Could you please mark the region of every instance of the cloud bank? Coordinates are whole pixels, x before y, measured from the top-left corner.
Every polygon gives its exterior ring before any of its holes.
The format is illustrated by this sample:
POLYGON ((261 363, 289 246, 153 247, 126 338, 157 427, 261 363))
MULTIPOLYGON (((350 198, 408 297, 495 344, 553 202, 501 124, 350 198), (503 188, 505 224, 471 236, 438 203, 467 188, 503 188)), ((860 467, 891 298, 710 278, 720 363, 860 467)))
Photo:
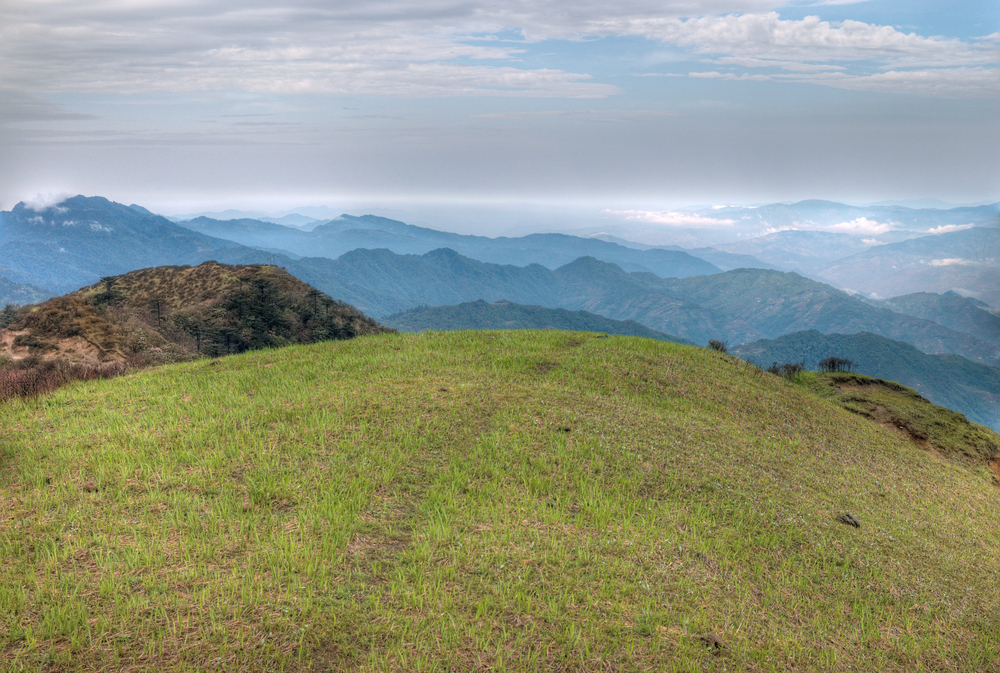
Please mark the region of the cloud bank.
POLYGON ((998 97, 998 40, 991 36, 972 41, 925 36, 854 20, 832 23, 816 16, 782 20, 775 0, 623 0, 617 3, 538 1, 384 0, 333 3, 317 0, 291 0, 264 4, 222 0, 167 2, 160 0, 108 0, 90 3, 5 0, 0 15, 0 86, 46 91, 113 92, 241 91, 292 94, 365 94, 391 96, 488 96, 598 98, 616 94, 614 86, 595 81, 589 73, 525 66, 520 60, 528 45, 548 41, 638 36, 688 53, 692 58, 736 69, 732 72, 693 72, 692 76, 739 80, 765 80, 770 75, 744 71, 763 68, 784 72, 786 79, 833 87, 946 96, 998 97))
POLYGON ((618 217, 627 221, 634 221, 667 226, 686 227, 727 227, 736 224, 736 220, 728 219, 720 219, 705 217, 694 213, 667 211, 621 210, 611 210, 607 209, 602 211, 602 214, 618 217))

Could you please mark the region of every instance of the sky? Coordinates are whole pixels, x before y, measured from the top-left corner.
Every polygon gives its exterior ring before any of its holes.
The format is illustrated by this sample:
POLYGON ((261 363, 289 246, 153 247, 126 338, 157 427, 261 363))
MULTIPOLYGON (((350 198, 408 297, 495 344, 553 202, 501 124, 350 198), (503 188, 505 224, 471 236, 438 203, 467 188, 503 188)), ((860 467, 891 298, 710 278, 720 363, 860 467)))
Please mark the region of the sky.
POLYGON ((1000 4, 994 0, 843 0, 774 2, 770 0, 513 0, 508 2, 459 0, 297 0, 2 0, 0 18, 0 209, 8 210, 19 201, 68 194, 98 195, 165 214, 231 209, 274 211, 318 205, 345 212, 368 207, 407 214, 419 203, 462 220, 528 203, 540 213, 656 211, 699 204, 760 203, 817 198, 854 203, 935 198, 958 204, 1000 201, 1000 4))

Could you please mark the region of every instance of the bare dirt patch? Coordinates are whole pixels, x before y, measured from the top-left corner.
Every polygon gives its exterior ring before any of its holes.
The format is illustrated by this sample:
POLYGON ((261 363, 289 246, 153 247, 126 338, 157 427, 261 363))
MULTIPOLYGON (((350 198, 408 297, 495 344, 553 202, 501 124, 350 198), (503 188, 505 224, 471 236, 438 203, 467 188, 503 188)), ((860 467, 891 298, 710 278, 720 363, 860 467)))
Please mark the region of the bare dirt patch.
POLYGON ((938 453, 930 441, 927 434, 913 427, 909 422, 890 411, 881 405, 877 405, 872 411, 861 414, 881 425, 902 435, 921 448, 932 453, 938 453))
POLYGON ((4 355, 13 360, 21 360, 32 355, 37 355, 43 360, 64 360, 73 364, 97 364, 114 360, 124 360, 123 356, 116 353, 107 353, 100 348, 81 336, 68 337, 53 341, 50 347, 41 352, 26 345, 20 345, 16 343, 18 337, 27 337, 31 335, 31 329, 17 331, 5 330, 0 331, 0 355, 4 355))
POLYGON ((993 480, 995 485, 1000 486, 1000 458, 994 458, 988 462, 988 467, 993 476, 993 480))

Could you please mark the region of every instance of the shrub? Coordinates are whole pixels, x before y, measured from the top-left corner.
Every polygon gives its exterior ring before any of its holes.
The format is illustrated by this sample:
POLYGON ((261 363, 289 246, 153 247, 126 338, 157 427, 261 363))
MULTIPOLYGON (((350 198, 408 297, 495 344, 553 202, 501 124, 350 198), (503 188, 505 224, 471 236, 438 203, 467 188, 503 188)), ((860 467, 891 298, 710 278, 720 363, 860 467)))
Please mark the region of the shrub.
POLYGON ((728 347, 726 342, 717 340, 710 340, 708 343, 709 348, 724 354, 728 352, 728 347))
POLYGON ((126 373, 134 366, 131 362, 117 361, 87 365, 73 365, 61 360, 42 360, 35 355, 18 361, 7 362, 0 370, 0 401, 16 398, 29 398, 49 393, 74 380, 90 380, 116 377, 126 373))
POLYGON ((795 363, 791 363, 787 362, 780 365, 775 361, 767 370, 770 373, 781 376, 791 381, 796 379, 805 369, 805 362, 795 363))

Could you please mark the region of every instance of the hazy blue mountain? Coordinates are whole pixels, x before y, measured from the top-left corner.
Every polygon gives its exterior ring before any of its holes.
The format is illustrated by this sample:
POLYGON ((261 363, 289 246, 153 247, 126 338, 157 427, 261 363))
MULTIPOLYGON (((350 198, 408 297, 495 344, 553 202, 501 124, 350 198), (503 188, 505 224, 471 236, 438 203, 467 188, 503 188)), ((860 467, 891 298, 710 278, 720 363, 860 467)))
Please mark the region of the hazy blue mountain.
MULTIPOLYGON (((0 276, 0 308, 10 304, 20 305, 37 303, 54 295, 52 292, 24 283, 17 283, 5 277, 0 276)), ((0 267, 0 273, 4 273, 4 269, 0 267)))
POLYGON ((575 331, 584 331, 640 337, 690 344, 691 342, 651 329, 634 321, 621 321, 609 319, 586 311, 573 311, 518 304, 504 300, 493 302, 478 300, 451 306, 421 306, 384 318, 381 324, 406 332, 419 332, 431 330, 530 329, 555 329, 575 331))
MULTIPOLYGON (((746 327, 745 323, 672 296, 660 284, 664 281, 650 272, 628 274, 618 266, 590 258, 581 258, 554 271, 537 264, 524 267, 486 263, 463 256, 450 249, 440 249, 421 255, 399 255, 388 250, 357 249, 335 260, 314 257, 296 260, 276 256, 271 262, 285 267, 295 276, 334 297, 351 303, 367 314, 379 319, 421 305, 436 306, 474 301, 480 299, 490 302, 506 299, 515 303, 587 311, 618 320, 635 320, 652 329, 702 344, 710 339, 735 337, 745 341, 765 336, 746 327)), ((219 260, 233 265, 257 262, 261 253, 242 248, 220 252, 219 260)))
MULTIPOLYGON (((684 279, 662 279, 651 273, 627 273, 618 266, 585 256, 553 271, 536 264, 526 267, 483 263, 443 248, 423 255, 398 255, 388 250, 358 250, 333 260, 323 258, 273 259, 302 280, 379 318, 422 305, 448 305, 483 299, 491 302, 504 299, 523 304, 588 311, 614 320, 633 320, 655 330, 705 345, 711 338, 739 344, 812 328, 827 333, 853 333, 867 331, 908 342, 930 353, 954 353, 989 364, 1000 362, 1000 348, 932 321, 871 306, 860 299, 794 273, 746 269, 684 279)), ((260 259, 243 249, 228 251, 222 262, 249 263, 260 259)))
POLYGON ((1000 431, 1000 370, 956 355, 928 355, 908 344, 866 332, 857 334, 824 334, 815 330, 786 334, 774 340, 763 340, 730 348, 731 353, 764 367, 776 362, 805 362, 807 369, 818 369, 818 361, 831 356, 848 359, 858 364, 853 371, 898 382, 915 389, 932 402, 960 412, 973 421, 1000 431))
POLYGON ((921 237, 902 242, 874 247, 864 252, 842 259, 817 270, 819 275, 840 286, 861 292, 874 293, 882 297, 889 297, 920 292, 933 292, 941 294, 954 289, 965 295, 969 294, 995 307, 1000 307, 1000 227, 975 227, 969 229, 921 237))
POLYGON ((797 271, 811 275, 819 268, 827 265, 839 259, 868 250, 872 245, 863 241, 861 237, 853 235, 818 231, 802 231, 788 230, 738 242, 713 246, 715 250, 736 254, 745 254, 771 264, 783 271, 797 271))
MULTIPOLYGON (((814 329, 824 333, 846 333, 870 332, 911 344, 928 353, 954 353, 979 362, 992 365, 1000 364, 1000 348, 969 335, 949 328, 932 321, 872 306, 860 299, 825 284, 810 280, 794 273, 741 269, 711 276, 663 281, 665 288, 674 295, 735 319, 740 319, 766 338, 775 338, 784 334, 814 329)), ((737 338, 731 340, 741 344, 750 340, 737 338)))
POLYGON ((988 310, 989 306, 977 300, 960 296, 956 294, 915 293, 872 302, 875 305, 884 307, 899 312, 933 321, 957 331, 964 332, 996 346, 1000 346, 1000 316, 988 310))
POLYGON ((104 275, 115 275, 139 268, 168 264, 197 263, 211 258, 216 251, 235 246, 233 242, 209 237, 179 226, 164 218, 99 197, 77 196, 37 212, 20 203, 8 212, 0 213, 0 267, 4 268, 4 275, 15 282, 31 284, 58 294, 92 283, 104 275))
POLYGON ((778 265, 766 262, 751 254, 728 252, 710 246, 709 248, 698 248, 687 250, 689 254, 714 264, 722 271, 727 271, 742 268, 752 268, 778 270, 789 270, 778 265))
POLYGON ((621 265, 626 271, 648 271, 663 277, 685 277, 719 272, 718 267, 684 251, 658 248, 641 250, 598 239, 558 234, 534 234, 517 238, 462 235, 407 224, 386 218, 369 215, 359 217, 344 215, 307 231, 296 230, 263 222, 246 219, 223 221, 200 218, 180 223, 194 231, 255 247, 285 251, 304 256, 322 256, 335 259, 355 249, 386 249, 399 254, 421 254, 446 247, 466 257, 485 262, 523 266, 537 263, 553 269, 586 255, 621 265))
POLYGON ((650 273, 627 273, 619 267, 590 257, 583 257, 558 269, 555 273, 559 283, 559 307, 585 310, 618 320, 633 320, 656 330, 677 336, 699 344, 706 344, 711 339, 745 341, 764 336, 744 321, 678 297, 671 293, 664 280, 650 273))
MULTIPOLYGON (((684 279, 662 279, 651 273, 628 273, 616 265, 585 256, 553 271, 538 265, 523 267, 482 263, 444 248, 421 256, 396 254, 386 250, 356 250, 336 260, 309 258, 282 262, 295 276, 379 318, 420 305, 447 305, 477 300, 496 301, 502 298, 519 303, 592 312, 615 320, 634 320, 650 328, 704 345, 711 338, 739 344, 808 329, 844 333, 868 331, 907 342, 930 353, 956 353, 987 364, 1000 363, 1000 348, 929 320, 871 306, 858 298, 794 273, 746 269, 684 279)), ((229 263, 253 261, 242 257, 229 263)))
POLYGON ((205 217, 199 217, 195 219, 178 223, 181 226, 206 235, 237 242, 246 246, 267 249, 286 249, 292 252, 297 248, 304 250, 308 248, 309 242, 312 238, 309 233, 299 229, 257 219, 245 218, 221 221, 205 217))
MULTIPOLYGON (((380 318, 421 305, 447 305, 482 299, 493 302, 506 297, 518 303, 552 306, 558 306, 558 283, 553 272, 538 264, 525 267, 484 263, 464 257, 448 249, 432 251, 423 255, 400 255, 384 249, 356 249, 335 260, 323 257, 307 257, 296 260, 278 255, 269 256, 272 263, 282 266, 297 277, 335 298, 349 302, 369 315, 380 318)), ((245 248, 219 252, 219 261, 232 264, 257 263, 266 253, 245 248)))
POLYGON ((762 261, 752 255, 726 252, 712 247, 705 247, 686 249, 676 245, 651 245, 632 241, 607 234, 588 235, 587 238, 593 238, 639 250, 646 250, 657 249, 681 251, 709 262, 717 267, 722 271, 726 271, 738 268, 757 268, 781 270, 786 270, 762 261))
MULTIPOLYGON (((594 238, 547 234, 495 239, 439 232, 380 217, 340 217, 308 232, 251 219, 222 222, 205 218, 187 224, 218 236, 183 228, 138 206, 128 207, 99 198, 77 197, 38 212, 21 205, 0 216, 0 276, 55 292, 95 282, 100 276, 119 274, 136 268, 169 264, 197 264, 209 259, 230 263, 270 263, 283 266, 296 276, 335 297, 349 302, 378 318, 420 305, 449 305, 477 300, 496 301, 502 298, 521 304, 589 311, 615 320, 635 320, 650 328, 703 344, 714 338, 737 344, 813 328, 825 333, 871 332, 910 343, 928 353, 952 353, 990 364, 1000 361, 998 346, 936 322, 867 305, 859 299, 796 274, 762 269, 737 269, 718 274, 718 268, 683 251, 660 248, 635 249, 594 238), (357 249, 358 242, 376 240, 423 250, 431 242, 444 239, 473 250, 487 262, 446 246, 406 255, 386 249, 357 249), (338 246, 349 249, 332 259, 325 254, 338 246), (222 237, 235 237, 256 246, 252 249, 222 237), (515 264, 498 262, 505 259, 520 260, 515 264)), ((978 228, 877 247, 860 255, 869 262, 873 253, 926 260, 961 253, 969 264, 929 265, 947 269, 993 264, 1000 230, 978 228)))

